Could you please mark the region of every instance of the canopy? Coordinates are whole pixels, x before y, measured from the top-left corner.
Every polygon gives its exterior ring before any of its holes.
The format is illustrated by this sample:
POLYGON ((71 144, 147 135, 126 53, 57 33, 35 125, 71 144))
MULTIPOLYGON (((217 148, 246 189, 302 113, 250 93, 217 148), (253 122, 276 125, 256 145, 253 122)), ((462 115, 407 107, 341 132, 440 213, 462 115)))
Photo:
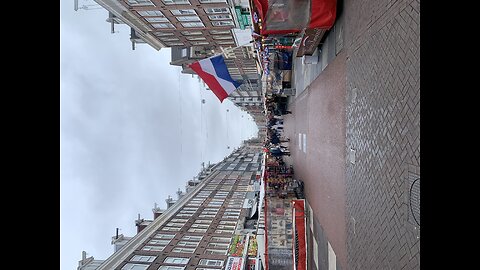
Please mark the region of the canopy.
POLYGON ((295 32, 299 32, 305 28, 313 28, 330 29, 334 24, 336 16, 336 0, 253 0, 259 16, 261 19, 261 23, 262 27, 260 31, 262 35, 275 34, 282 34, 295 32))

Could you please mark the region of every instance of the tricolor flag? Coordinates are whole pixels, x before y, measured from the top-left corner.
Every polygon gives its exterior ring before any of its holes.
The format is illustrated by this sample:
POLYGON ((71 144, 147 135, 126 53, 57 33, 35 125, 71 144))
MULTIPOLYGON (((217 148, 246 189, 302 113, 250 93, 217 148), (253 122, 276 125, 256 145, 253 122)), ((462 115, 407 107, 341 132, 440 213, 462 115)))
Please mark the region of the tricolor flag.
POLYGON ((230 75, 222 55, 218 55, 213 57, 204 59, 196 62, 190 65, 190 67, 208 86, 214 93, 221 102, 231 93, 238 88, 241 84, 233 80, 230 75))

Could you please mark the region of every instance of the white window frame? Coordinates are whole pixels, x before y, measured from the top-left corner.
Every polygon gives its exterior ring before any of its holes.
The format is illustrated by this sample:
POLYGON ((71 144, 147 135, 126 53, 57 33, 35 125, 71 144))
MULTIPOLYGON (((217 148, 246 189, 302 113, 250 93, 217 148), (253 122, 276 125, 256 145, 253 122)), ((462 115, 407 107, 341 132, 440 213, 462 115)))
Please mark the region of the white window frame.
POLYGON ((159 252, 164 250, 165 246, 153 246, 147 245, 141 248, 143 249, 141 250, 146 251, 150 251, 159 252))
POLYGON ((159 239, 166 239, 170 240, 174 238, 176 236, 173 234, 169 234, 157 233, 154 237, 154 238, 159 239))
POLYGON ((210 20, 231 20, 232 18, 233 17, 229 14, 219 14, 215 15, 210 15, 208 16, 210 20), (228 16, 229 17, 224 17, 224 16, 228 16))
POLYGON ((190 41, 191 44, 196 46, 205 45, 211 44, 207 41, 190 41))
POLYGON ((161 17, 165 17, 163 13, 161 11, 157 10, 146 10, 144 11, 136 11, 140 14, 139 15, 146 17, 151 16, 161 17))
POLYGON ((212 222, 212 220, 206 220, 198 219, 196 220, 195 220, 194 224, 211 224, 212 222))
POLYGON ((204 254, 217 255, 226 255, 227 253, 227 249, 213 249, 207 248, 206 250, 205 248, 204 254))
POLYGON ((188 248, 180 247, 177 247, 173 248, 171 252, 182 253, 194 253, 196 248, 188 248))
POLYGON ((226 242, 224 243, 212 242, 207 244, 207 248, 214 248, 212 249, 219 248, 224 248, 228 249, 228 248, 230 244, 231 243, 226 243, 226 242))
POLYGON ((226 243, 230 243, 231 241, 231 237, 226 237, 214 236, 210 238, 210 241, 222 242, 226 243))
POLYGON ((176 264, 188 264, 190 258, 186 257, 173 257, 169 256, 164 259, 163 263, 176 264))
POLYGON ((143 264, 127 263, 120 269, 123 270, 145 270, 151 265, 147 264, 143 264))
POLYGON ((180 247, 191 247, 196 248, 198 246, 200 242, 193 242, 181 240, 182 241, 177 242, 177 244, 176 245, 180 247))
POLYGON ((163 265, 159 267, 158 270, 184 270, 185 268, 186 267, 178 266, 169 266, 163 265))
POLYGON ((146 244, 153 245, 158 245, 165 246, 169 244, 171 240, 167 239, 168 240, 162 239, 152 239, 146 244))
POLYGON ((184 235, 181 239, 181 240, 188 241, 201 241, 203 237, 204 236, 192 235, 184 235))
POLYGON ((171 23, 152 23, 151 26, 157 29, 173 29, 176 27, 171 23), (162 26, 160 27, 155 27, 157 26, 162 26), (167 26, 168 27, 163 27, 163 26, 167 26))
POLYGON ((192 228, 188 229, 188 232, 193 233, 206 233, 207 231, 207 229, 195 228, 192 228))
POLYGON ((224 262, 224 260, 205 259, 204 259, 200 259, 198 265, 205 266, 216 266, 220 267, 223 266, 224 262))
POLYGON ((206 26, 202 23, 204 22, 199 21, 197 22, 183 22, 181 23, 184 28, 203 28, 206 26), (201 26, 197 25, 192 25, 195 24, 201 24, 201 26))
MULTIPOLYGON (((221 8, 206 8, 204 9, 207 14, 223 14, 227 13, 229 14, 230 12, 228 8, 223 7, 221 8)), ((232 158, 231 160, 227 160, 229 161, 233 161, 234 159, 232 158)))
POLYGON ((150 23, 159 23, 170 22, 167 18, 163 17, 144 17, 145 20, 150 23))
POLYGON ((185 4, 189 4, 191 3, 187 0, 162 0, 166 5, 170 5, 185 4))
POLYGON ((153 2, 149 0, 127 0, 128 5, 131 6, 155 6, 153 2))
POLYGON ((149 263, 154 261, 156 258, 156 256, 140 255, 134 255, 130 260, 130 261, 135 262, 145 262, 149 263))
POLYGON ((234 230, 227 230, 221 229, 217 229, 213 232, 216 234, 233 234, 234 232, 234 230))
MULTIPOLYGON (((234 26, 234 25, 233 21, 212 21, 211 23, 212 25, 217 27, 226 26, 234 26)), ((236 163, 234 167, 233 165, 232 168, 233 170, 236 166, 236 163)))
POLYGON ((163 231, 180 231, 181 227, 164 227, 160 230, 163 231))
POLYGON ((188 222, 188 219, 184 219, 174 218, 169 221, 171 222, 175 222, 180 223, 181 222, 185 223, 188 222))
POLYGON ((193 9, 179 9, 175 10, 171 10, 169 11, 173 14, 172 15, 178 16, 176 15, 197 15, 196 11, 193 9), (186 13, 182 13, 182 11, 187 11, 186 13))

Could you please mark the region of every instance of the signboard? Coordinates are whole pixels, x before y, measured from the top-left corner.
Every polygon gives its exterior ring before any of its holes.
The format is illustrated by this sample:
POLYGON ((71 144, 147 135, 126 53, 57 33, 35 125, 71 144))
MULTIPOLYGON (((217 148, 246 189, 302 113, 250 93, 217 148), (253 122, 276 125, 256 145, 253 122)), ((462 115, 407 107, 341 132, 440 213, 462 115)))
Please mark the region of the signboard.
POLYGON ((325 29, 320 29, 316 28, 314 29, 306 29, 303 35, 297 52, 296 57, 301 57, 305 55, 313 55, 313 54, 317 48, 327 30, 325 29))
POLYGON ((228 270, 242 270, 243 264, 243 258, 241 257, 228 257, 225 268, 223 269, 228 270))
POLYGON ((241 7, 237 7, 239 6, 235 7, 235 11, 237 18, 238 21, 240 26, 240 29, 244 30, 245 29, 245 25, 244 21, 242 17, 241 7))

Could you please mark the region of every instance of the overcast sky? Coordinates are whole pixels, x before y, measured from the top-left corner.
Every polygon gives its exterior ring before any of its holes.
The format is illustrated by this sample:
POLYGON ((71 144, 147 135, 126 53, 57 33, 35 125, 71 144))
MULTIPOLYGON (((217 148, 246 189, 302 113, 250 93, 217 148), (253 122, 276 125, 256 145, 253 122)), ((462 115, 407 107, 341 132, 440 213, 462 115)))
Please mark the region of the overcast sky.
POLYGON ((185 181, 196 175, 200 170, 202 161, 215 163, 224 158, 244 140, 256 135, 257 128, 251 117, 226 100, 221 104, 213 93, 205 89, 195 76, 180 74, 180 68, 169 65, 170 49, 155 50, 146 44, 139 44, 133 52, 129 38, 130 29, 125 26, 115 26, 118 33, 110 34, 110 25, 105 20, 109 14, 106 10, 73 11, 73 0, 61 1, 61 167, 61 270, 76 270, 83 249, 96 259, 105 259, 114 252, 110 242, 117 226, 125 236, 133 236, 136 231, 134 222, 139 212, 143 218, 151 219, 154 202, 165 209, 165 199, 179 188, 184 189, 185 181), (200 103, 205 98, 205 104, 200 103))

